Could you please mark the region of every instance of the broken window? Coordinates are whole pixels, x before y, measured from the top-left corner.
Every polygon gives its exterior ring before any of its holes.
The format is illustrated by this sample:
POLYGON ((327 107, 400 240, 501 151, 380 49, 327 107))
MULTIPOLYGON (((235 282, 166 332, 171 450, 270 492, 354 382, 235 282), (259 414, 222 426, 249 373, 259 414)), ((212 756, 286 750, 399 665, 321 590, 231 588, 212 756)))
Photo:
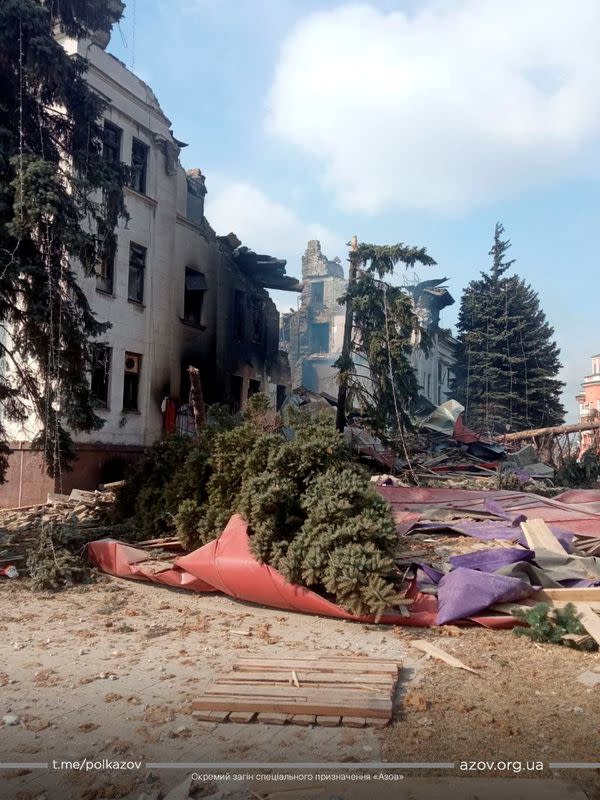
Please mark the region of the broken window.
POLYGON ((148 146, 134 137, 132 141, 131 166, 132 170, 131 181, 131 188, 140 193, 145 194, 146 190, 147 165, 148 151, 148 146))
POLYGON ((106 345, 102 344, 93 344, 91 351, 91 377, 90 386, 93 402, 96 407, 109 408, 109 399, 110 377, 112 354, 112 349, 106 345))
POLYGON ((313 305, 318 306, 322 306, 324 302, 324 282, 315 282, 311 284, 311 298, 313 305))
POLYGON ((244 341, 246 337, 245 336, 245 293, 240 290, 234 290, 234 338, 238 341, 244 341))
POLYGON ((128 288, 128 299, 133 302, 143 303, 144 295, 144 279, 146 263, 146 248, 131 242, 130 247, 129 267, 128 288))
POLYGON ((263 317, 263 306, 264 306, 262 298, 255 296, 251 297, 249 302, 251 315, 251 329, 252 341, 258 343, 262 343, 263 339, 264 322, 263 317))
POLYGON ((287 394, 287 390, 285 385, 277 385, 276 392, 276 410, 279 411, 285 401, 287 394))
POLYGON ((100 224, 98 227, 97 239, 99 256, 99 265, 96 277, 96 289, 101 292, 112 294, 114 289, 114 268, 116 256, 117 243, 117 239, 113 232, 108 230, 105 226, 100 224))
POLYGON ((329 323, 313 323, 311 326, 311 348, 313 353, 325 353, 329 351, 329 323))
POLYGON ((241 411, 243 402, 242 401, 243 377, 236 375, 231 376, 230 391, 230 407, 233 414, 237 413, 241 411))
POLYGON ((202 315, 204 300, 204 295, 206 288, 206 282, 204 274, 190 268, 186 268, 185 273, 184 319, 188 323, 198 326, 202 325, 202 315))
POLYGON ((125 352, 124 378, 123 401, 123 411, 138 411, 138 398, 142 356, 135 353, 125 352))
POLYGON ((250 379, 248 383, 248 391, 247 395, 248 399, 254 395, 260 392, 260 380, 250 379))
POLYGON ((105 120, 103 134, 103 158, 106 162, 111 163, 119 162, 121 159, 121 145, 122 129, 111 123, 105 120))

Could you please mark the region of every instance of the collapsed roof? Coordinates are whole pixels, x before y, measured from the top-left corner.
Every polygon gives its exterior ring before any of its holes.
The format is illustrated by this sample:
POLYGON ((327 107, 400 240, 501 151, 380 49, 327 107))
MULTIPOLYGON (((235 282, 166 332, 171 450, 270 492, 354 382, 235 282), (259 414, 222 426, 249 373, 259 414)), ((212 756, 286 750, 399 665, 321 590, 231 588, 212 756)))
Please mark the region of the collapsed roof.
POLYGON ((250 280, 266 289, 274 289, 301 292, 303 285, 295 278, 286 274, 285 268, 288 261, 264 254, 258 254, 247 247, 240 245, 233 252, 233 257, 241 270, 250 280))

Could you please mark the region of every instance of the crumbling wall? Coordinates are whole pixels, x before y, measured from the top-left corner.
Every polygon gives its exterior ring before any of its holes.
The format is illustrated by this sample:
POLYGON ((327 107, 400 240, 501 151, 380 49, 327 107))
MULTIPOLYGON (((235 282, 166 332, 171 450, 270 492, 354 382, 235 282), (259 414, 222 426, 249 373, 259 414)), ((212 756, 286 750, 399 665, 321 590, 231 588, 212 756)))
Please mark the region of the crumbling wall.
POLYGON ((338 302, 347 289, 342 265, 338 259, 330 260, 323 254, 318 240, 310 240, 302 260, 302 274, 303 286, 300 306, 297 311, 283 315, 281 334, 282 345, 288 352, 293 387, 304 386, 312 391, 333 393, 336 389, 334 364, 341 351, 344 326, 345 307, 338 302))

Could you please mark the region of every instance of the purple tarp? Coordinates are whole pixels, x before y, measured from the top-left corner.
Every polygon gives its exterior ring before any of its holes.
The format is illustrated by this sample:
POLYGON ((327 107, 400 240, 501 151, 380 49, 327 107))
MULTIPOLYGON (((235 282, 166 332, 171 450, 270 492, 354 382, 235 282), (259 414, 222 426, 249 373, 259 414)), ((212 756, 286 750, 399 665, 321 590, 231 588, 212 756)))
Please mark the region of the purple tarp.
MULTIPOLYGON (((487 521, 460 520, 444 522, 414 522, 409 533, 430 530, 446 530, 473 537, 485 541, 491 541, 495 539, 508 540, 514 540, 527 547, 527 542, 521 529, 506 522, 494 521, 487 521)), ((572 549, 573 534, 550 524, 549 528, 569 553, 572 549)))
POLYGON ((496 603, 520 601, 530 596, 534 591, 530 584, 517 578, 496 575, 459 567, 443 577, 438 584, 438 611, 436 621, 438 625, 465 618, 496 603))
POLYGON ((450 557, 449 561, 453 568, 463 567, 484 572, 494 572, 510 564, 522 561, 533 561, 535 554, 533 551, 520 548, 510 548, 501 547, 497 548, 477 550, 469 553, 450 557))

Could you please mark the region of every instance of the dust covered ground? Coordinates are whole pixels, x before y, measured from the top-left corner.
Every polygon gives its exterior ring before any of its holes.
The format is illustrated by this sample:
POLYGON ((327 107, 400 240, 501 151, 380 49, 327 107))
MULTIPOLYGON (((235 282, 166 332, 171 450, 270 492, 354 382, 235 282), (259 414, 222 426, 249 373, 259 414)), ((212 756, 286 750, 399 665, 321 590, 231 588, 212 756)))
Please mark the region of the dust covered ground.
MULTIPOLYGON (((37 770, 26 766, 1 772, 0 797, 19 800, 116 797, 158 799, 187 777, 190 771, 145 767, 146 762, 456 762, 454 769, 432 773, 432 779, 470 777, 474 796, 484 797, 479 787, 482 779, 520 778, 563 779, 582 787, 590 798, 600 799, 600 773, 550 769, 552 761, 599 762, 600 682, 592 687, 578 681, 579 674, 600 672, 600 657, 516 638, 511 632, 454 628, 427 630, 363 625, 249 606, 218 595, 201 595, 102 576, 98 583, 56 594, 33 594, 24 581, 0 581, 0 630, 2 646, 0 665, 0 761, 22 763, 99 760, 142 761, 141 768, 120 771, 37 770), (400 659, 403 664, 396 720, 384 730, 200 722, 191 715, 191 704, 211 679, 230 666, 237 656, 341 655, 345 653, 400 659), (477 670, 477 675, 428 659, 409 644, 415 637, 430 639, 477 670), (522 773, 486 769, 465 773, 458 768, 461 761, 522 761, 522 773), (525 762, 543 762, 542 771, 528 772, 525 762), (18 717, 17 724, 1 724, 6 714, 18 717)), ((371 797, 374 787, 357 794, 335 785, 335 789, 288 787, 288 797, 371 797)), ((266 797, 262 789, 253 784, 243 789, 209 782, 196 788, 196 796, 206 796, 219 789, 224 797, 266 797)), ((403 769, 405 789, 424 781, 423 771, 403 769)), ((507 797, 518 796, 511 789, 524 781, 507 784, 507 797)))

